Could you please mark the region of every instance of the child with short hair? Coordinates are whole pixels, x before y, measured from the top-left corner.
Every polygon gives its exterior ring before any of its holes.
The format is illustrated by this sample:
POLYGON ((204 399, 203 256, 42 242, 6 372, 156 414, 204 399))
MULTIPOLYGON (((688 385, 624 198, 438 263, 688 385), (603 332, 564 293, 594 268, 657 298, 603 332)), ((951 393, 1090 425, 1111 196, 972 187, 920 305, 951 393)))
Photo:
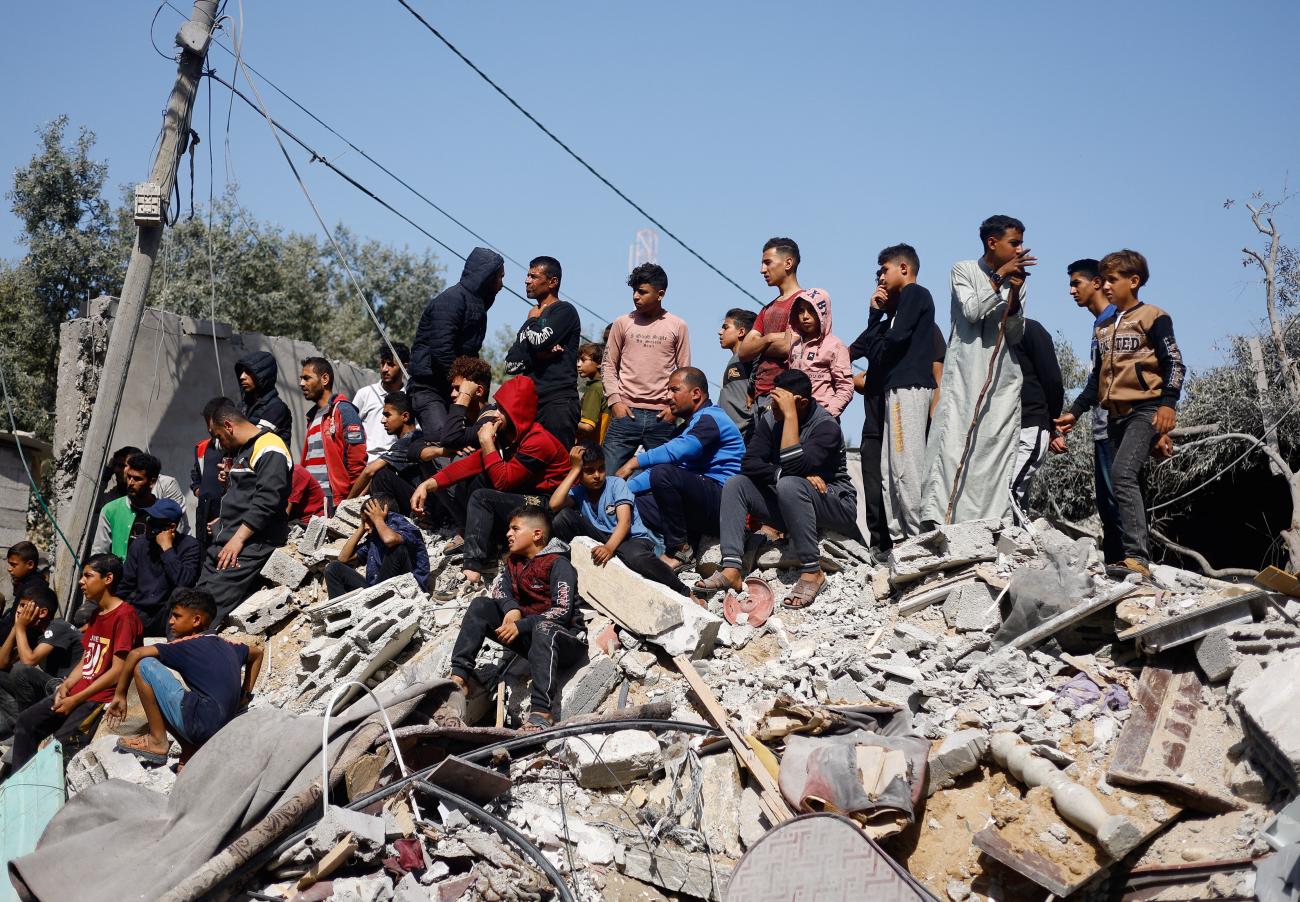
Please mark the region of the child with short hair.
POLYGON ((39 556, 38 551, 33 542, 23 540, 14 544, 7 550, 7 567, 13 592, 13 604, 4 609, 0 617, 0 634, 6 634, 13 624, 18 602, 26 585, 45 584, 38 572, 39 556))
POLYGON ((601 367, 603 359, 603 346, 595 343, 587 343, 579 346, 577 362, 577 375, 588 382, 582 396, 577 436, 579 444, 602 443, 609 423, 609 415, 606 403, 601 367))
POLYGON ((554 517, 552 528, 556 537, 568 543, 579 534, 603 543, 591 550, 592 561, 600 567, 616 556, 633 571, 655 582, 663 584, 684 595, 689 595, 688 589, 656 553, 654 539, 644 524, 635 504, 635 498, 626 481, 615 475, 607 476, 603 448, 578 445, 570 451, 571 470, 551 495, 548 506, 554 517))
POLYGON ((16 598, 14 623, 0 648, 0 740, 12 735, 15 721, 20 712, 53 692, 72 669, 82 652, 80 631, 65 621, 52 617, 58 608, 57 598, 49 587, 40 581, 24 583, 16 598))
POLYGON ((113 699, 113 690, 129 652, 140 644, 145 629, 133 606, 115 594, 123 575, 123 562, 113 554, 96 554, 85 562, 80 580, 82 594, 96 606, 82 633, 83 654, 54 693, 22 711, 15 722, 12 767, 16 772, 34 756, 41 741, 52 734, 62 745, 66 761, 85 745, 103 706, 113 699))
POLYGON ((1099 403, 1109 414, 1108 430, 1115 452, 1111 475, 1119 510, 1124 560, 1107 571, 1118 577, 1131 572, 1150 578, 1150 538, 1139 476, 1155 442, 1176 427, 1176 409, 1186 372, 1168 312, 1139 300, 1138 291, 1150 279, 1146 258, 1136 250, 1124 249, 1104 256, 1100 265, 1105 295, 1114 307, 1114 312, 1096 321, 1092 371, 1088 382, 1067 413, 1054 421, 1057 428, 1067 434, 1082 414, 1099 403))
POLYGON ((380 415, 383 428, 390 438, 389 445, 367 464, 351 489, 348 498, 359 498, 370 492, 392 496, 398 509, 404 516, 410 513, 410 498, 422 477, 419 457, 414 446, 422 437, 407 395, 404 391, 398 390, 385 394, 380 415))
POLYGON ((854 391, 852 370, 847 346, 831 332, 832 325, 830 299, 825 293, 818 293, 812 300, 802 295, 796 298, 790 308, 790 330, 793 334, 791 339, 789 367, 807 372, 812 384, 813 399, 834 417, 838 418, 852 399, 854 391))
POLYGON ((475 661, 485 639, 490 638, 528 660, 532 674, 531 713, 522 731, 535 732, 551 726, 560 687, 554 683, 559 670, 576 660, 584 646, 574 631, 577 598, 577 577, 564 542, 552 538, 546 511, 538 506, 524 506, 511 513, 505 539, 509 553, 488 594, 472 600, 466 610, 452 653, 451 678, 461 690, 452 694, 450 705, 458 716, 463 717, 466 699, 484 691, 474 675, 475 661))
POLYGON ((183 588, 173 593, 169 625, 173 641, 137 648, 128 655, 118 677, 115 691, 106 713, 110 723, 120 722, 127 712, 127 692, 133 677, 148 723, 148 734, 118 739, 116 750, 131 754, 150 764, 166 765, 170 731, 181 745, 181 766, 251 700, 264 655, 263 646, 229 641, 207 630, 218 612, 213 596, 204 590, 183 588), (180 673, 184 686, 172 672, 180 673))
POLYGON ((376 492, 362 505, 360 523, 339 551, 337 560, 330 562, 324 573, 329 599, 361 588, 368 587, 407 573, 412 574, 422 589, 426 589, 429 575, 429 561, 422 533, 409 519, 397 512, 397 502, 392 496, 376 492), (357 559, 364 561, 366 569, 364 577, 353 568, 357 559))
POLYGON ((753 386, 753 372, 758 359, 747 362, 741 360, 737 350, 744 338, 753 327, 756 317, 756 312, 743 308, 733 308, 727 311, 718 333, 720 346, 732 355, 726 367, 717 403, 747 439, 751 428, 754 407, 753 386))

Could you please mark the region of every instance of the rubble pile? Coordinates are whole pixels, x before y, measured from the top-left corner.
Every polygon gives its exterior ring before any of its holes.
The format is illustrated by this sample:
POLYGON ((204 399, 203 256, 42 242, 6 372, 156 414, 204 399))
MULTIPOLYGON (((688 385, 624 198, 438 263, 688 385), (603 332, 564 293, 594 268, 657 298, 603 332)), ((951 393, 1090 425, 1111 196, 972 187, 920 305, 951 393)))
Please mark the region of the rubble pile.
MULTIPOLYGON (((1300 603, 1286 595, 1158 566, 1152 581, 1119 583, 1107 577, 1091 540, 1073 540, 1041 520, 1026 529, 990 520, 958 524, 901 543, 883 565, 853 539, 822 537, 826 587, 807 610, 781 606, 795 564, 780 542, 763 552, 745 593, 714 597, 703 607, 636 576, 616 560, 595 568, 585 539, 571 548, 583 602, 588 654, 565 674, 557 726, 503 749, 528 714, 527 664, 489 643, 478 663, 479 681, 495 690, 471 700, 464 725, 445 716, 446 692, 431 695, 395 729, 402 765, 385 737, 349 767, 323 818, 318 804, 274 858, 239 875, 242 886, 262 899, 426 900, 554 898, 557 878, 578 899, 727 898, 728 881, 747 851, 793 813, 843 812, 937 899, 1098 898, 1141 889, 1144 899, 1250 899, 1256 888, 1255 864, 1275 854, 1268 829, 1300 781, 1300 729, 1291 690, 1300 680, 1300 603), (401 765, 423 782, 402 782, 401 765)), ((334 694, 336 712, 367 688, 406 686, 445 676, 460 619, 470 597, 451 535, 427 533, 433 596, 406 576, 329 601, 320 574, 357 522, 357 503, 347 501, 333 519, 317 518, 269 561, 264 573, 271 585, 236 610, 229 630, 264 636, 269 651, 253 706, 320 715, 334 694)), ((114 753, 107 737, 81 752, 68 771, 72 791, 116 777, 168 792, 172 778, 114 753)), ((719 549, 706 540, 687 585, 718 567, 719 549)))

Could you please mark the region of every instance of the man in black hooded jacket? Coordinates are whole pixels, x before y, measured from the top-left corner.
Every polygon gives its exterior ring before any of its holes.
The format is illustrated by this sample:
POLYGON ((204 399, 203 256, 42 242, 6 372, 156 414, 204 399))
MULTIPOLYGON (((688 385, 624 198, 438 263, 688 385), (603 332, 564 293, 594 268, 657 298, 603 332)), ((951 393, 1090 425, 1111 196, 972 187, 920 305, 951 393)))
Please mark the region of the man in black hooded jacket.
POLYGON ((270 352, 258 351, 246 354, 235 363, 235 370, 242 392, 240 411, 249 421, 260 427, 272 430, 289 446, 291 439, 292 416, 288 407, 279 396, 276 387, 278 368, 274 357, 270 352))
MULTIPOLYGON (((452 395, 447 370, 458 356, 478 356, 486 334, 487 313, 504 283, 504 262, 501 255, 487 248, 475 247, 467 258, 459 281, 428 302, 422 314, 412 346, 409 371, 410 377, 406 390, 425 442, 429 445, 442 445, 443 429, 452 395)), ((421 459, 428 462, 433 453, 427 446, 421 453, 421 459)))

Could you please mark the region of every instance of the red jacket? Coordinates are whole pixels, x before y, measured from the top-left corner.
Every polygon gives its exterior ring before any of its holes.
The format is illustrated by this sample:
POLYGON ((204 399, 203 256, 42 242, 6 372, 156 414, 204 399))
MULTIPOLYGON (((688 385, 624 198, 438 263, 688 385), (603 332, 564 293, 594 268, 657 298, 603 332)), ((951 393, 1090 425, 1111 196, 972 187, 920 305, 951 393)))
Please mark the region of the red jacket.
MULTIPOLYGON (((353 482, 359 477, 367 462, 367 450, 364 426, 357 409, 343 394, 335 394, 330 400, 321 425, 322 446, 324 451, 332 498, 336 506, 348 497, 353 482)), ((314 406, 308 409, 306 416, 309 428, 316 410, 314 406)), ((308 450, 308 441, 305 437, 302 455, 302 461, 305 467, 308 450)))
POLYGON ((490 454, 474 451, 454 461, 437 473, 434 478, 438 488, 444 488, 483 472, 496 490, 511 492, 553 490, 567 476, 570 466, 568 449, 535 420, 538 401, 534 382, 530 377, 521 375, 504 382, 496 393, 495 404, 513 425, 515 440, 490 454))

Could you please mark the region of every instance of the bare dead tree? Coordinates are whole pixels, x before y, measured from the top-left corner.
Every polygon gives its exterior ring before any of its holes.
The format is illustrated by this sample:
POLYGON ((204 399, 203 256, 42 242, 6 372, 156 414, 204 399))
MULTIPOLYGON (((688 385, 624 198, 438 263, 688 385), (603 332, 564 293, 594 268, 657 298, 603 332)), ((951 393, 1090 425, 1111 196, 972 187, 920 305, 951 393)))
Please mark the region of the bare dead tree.
MULTIPOLYGON (((1290 198, 1285 194, 1279 201, 1261 201, 1255 204, 1245 203, 1254 227, 1267 241, 1267 248, 1262 251, 1248 246, 1242 249, 1247 259, 1245 263, 1252 261, 1262 272, 1265 291, 1265 303, 1272 341, 1292 403, 1300 403, 1300 373, 1286 346, 1285 325, 1279 310, 1278 296, 1279 278, 1279 255, 1282 247, 1280 230, 1276 225, 1273 213, 1290 198)), ((1262 368, 1262 355, 1258 365, 1262 368)), ((1268 377, 1264 374, 1265 384, 1268 377)))

